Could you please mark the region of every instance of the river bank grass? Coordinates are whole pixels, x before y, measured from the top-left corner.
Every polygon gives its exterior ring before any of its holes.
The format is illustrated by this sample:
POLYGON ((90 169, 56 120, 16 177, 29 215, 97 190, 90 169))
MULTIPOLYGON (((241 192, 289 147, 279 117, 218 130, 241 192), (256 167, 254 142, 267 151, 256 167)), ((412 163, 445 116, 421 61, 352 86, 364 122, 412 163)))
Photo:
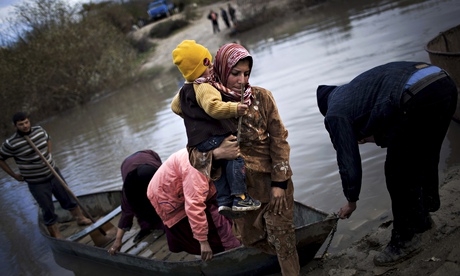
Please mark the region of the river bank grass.
MULTIPOLYGON (((239 33, 271 20, 274 14, 280 15, 289 14, 284 11, 310 6, 326 0, 288 0, 278 1, 252 0, 216 1, 208 0, 182 0, 177 2, 181 9, 180 16, 168 18, 159 22, 155 22, 136 31, 133 24, 141 17, 149 0, 135 0, 119 3, 107 1, 96 4, 91 2, 78 6, 73 6, 62 0, 29 0, 16 7, 14 26, 25 26, 21 31, 17 28, 10 30, 8 34, 1 34, 0 39, 6 47, 0 48, 0 75, 2 79, 0 83, 1 98, 0 105, 0 137, 8 137, 13 129, 11 119, 12 115, 19 111, 28 112, 35 123, 46 119, 99 98, 124 86, 143 79, 154 78, 170 72, 169 52, 177 45, 171 45, 165 50, 160 48, 164 41, 191 27, 201 19, 207 21, 207 14, 212 8, 218 11, 229 3, 237 8, 238 24, 233 28, 239 33), (155 55, 166 57, 168 66, 147 66, 155 55), (144 29, 149 29, 147 35, 137 37, 132 34, 144 29), (15 40, 11 40, 11 32, 17 36, 15 40)), ((220 41, 224 42, 227 37, 223 37, 220 41)))

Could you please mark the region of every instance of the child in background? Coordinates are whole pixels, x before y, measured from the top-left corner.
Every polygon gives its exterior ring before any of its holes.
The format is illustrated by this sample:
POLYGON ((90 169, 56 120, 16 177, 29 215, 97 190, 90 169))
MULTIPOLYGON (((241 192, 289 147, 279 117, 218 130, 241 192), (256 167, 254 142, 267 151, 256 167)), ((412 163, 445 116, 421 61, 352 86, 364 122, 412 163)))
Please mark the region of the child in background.
MULTIPOLYGON (((171 105, 172 111, 184 119, 188 141, 187 148, 196 148, 201 152, 207 152, 218 147, 226 137, 237 132, 235 118, 244 115, 248 108, 246 104, 222 101, 222 94, 209 83, 213 81, 212 74, 212 57, 208 49, 192 40, 184 40, 172 52, 173 61, 182 74, 186 81, 174 99, 171 105)), ((214 181, 217 191, 217 200, 219 207, 219 213, 231 217, 235 216, 233 212, 256 210, 261 206, 260 201, 252 199, 247 193, 245 178, 245 167, 243 158, 239 157, 234 160, 220 160, 221 177, 214 181)), ((202 162, 212 162, 212 160, 206 160, 202 162)))

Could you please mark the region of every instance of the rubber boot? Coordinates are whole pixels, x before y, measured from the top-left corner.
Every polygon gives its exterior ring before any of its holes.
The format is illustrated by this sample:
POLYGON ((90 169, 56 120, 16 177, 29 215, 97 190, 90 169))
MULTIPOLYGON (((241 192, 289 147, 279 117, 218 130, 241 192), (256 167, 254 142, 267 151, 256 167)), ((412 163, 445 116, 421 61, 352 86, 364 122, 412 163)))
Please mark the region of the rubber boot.
POLYGON ((83 226, 92 224, 92 221, 84 216, 79 206, 76 207, 76 208, 70 211, 73 217, 75 218, 78 225, 83 226))
POLYGON ((58 225, 56 222, 55 224, 48 226, 47 227, 49 233, 51 237, 53 237, 59 239, 63 239, 63 238, 59 230, 58 225))

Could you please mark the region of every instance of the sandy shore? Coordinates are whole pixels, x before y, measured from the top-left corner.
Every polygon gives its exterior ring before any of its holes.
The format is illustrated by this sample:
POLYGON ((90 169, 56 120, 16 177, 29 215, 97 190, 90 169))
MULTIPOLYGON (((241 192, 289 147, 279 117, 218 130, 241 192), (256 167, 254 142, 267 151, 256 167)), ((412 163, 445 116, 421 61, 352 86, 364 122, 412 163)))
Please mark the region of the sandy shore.
MULTIPOLYGON (((423 234, 423 250, 412 258, 395 266, 383 268, 374 266, 373 257, 386 246, 389 240, 392 227, 390 222, 382 224, 382 226, 358 241, 351 247, 333 255, 328 256, 322 260, 314 260, 302 267, 301 275, 328 276, 338 275, 342 276, 361 275, 403 275, 407 276, 430 275, 436 276, 451 275, 460 275, 460 248, 459 244, 460 236, 460 205, 457 201, 460 196, 460 165, 449 168, 440 191, 442 204, 440 210, 432 214, 432 218, 435 224, 431 230, 423 234)), ((226 7, 226 1, 196 9, 202 15, 184 30, 164 39, 154 41, 157 45, 156 49, 152 56, 141 66, 140 70, 147 70, 154 67, 161 67, 165 73, 174 66, 172 62, 171 52, 183 39, 192 39, 206 46, 214 54, 222 44, 233 42, 234 38, 229 37, 230 30, 221 24, 221 33, 213 34, 210 20, 206 19, 210 9, 219 10, 220 7, 226 7)), ((150 24, 137 31, 134 35, 138 37, 146 36, 154 24, 150 24)), ((236 7, 236 3, 231 3, 236 7)), ((182 16, 180 14, 173 17, 182 16)))
POLYGON ((445 179, 440 188, 441 209, 431 215, 435 224, 433 228, 422 235, 422 251, 410 259, 392 267, 376 267, 373 263, 373 257, 383 249, 389 241, 392 227, 390 222, 386 223, 360 240, 355 242, 353 246, 338 253, 321 260, 313 260, 302 268, 302 275, 325 276, 339 275, 343 276, 360 275, 402 275, 407 276, 430 275, 434 276, 455 275, 460 275, 460 248, 459 244, 460 236, 460 205, 457 200, 460 196, 460 165, 449 168, 445 179))
MULTIPOLYGON (((170 68, 175 67, 172 61, 171 51, 181 42, 186 39, 193 40, 200 44, 205 45, 213 55, 216 53, 220 46, 226 43, 234 42, 234 39, 229 36, 231 29, 228 29, 221 21, 219 25, 221 30, 218 34, 213 34, 211 21, 207 17, 210 10, 219 11, 221 7, 227 8, 227 1, 223 1, 208 6, 198 7, 196 9, 197 13, 200 14, 199 18, 194 21, 181 31, 174 34, 165 39, 152 39, 151 41, 157 45, 154 53, 141 65, 140 70, 147 70, 155 67, 162 68, 164 72, 168 72, 170 68)), ((171 18, 162 20, 145 26, 137 31, 133 34, 137 39, 148 36, 149 31, 157 24, 165 20, 180 18, 183 14, 174 14, 171 18)), ((233 7, 237 8, 236 3, 231 2, 233 7)))

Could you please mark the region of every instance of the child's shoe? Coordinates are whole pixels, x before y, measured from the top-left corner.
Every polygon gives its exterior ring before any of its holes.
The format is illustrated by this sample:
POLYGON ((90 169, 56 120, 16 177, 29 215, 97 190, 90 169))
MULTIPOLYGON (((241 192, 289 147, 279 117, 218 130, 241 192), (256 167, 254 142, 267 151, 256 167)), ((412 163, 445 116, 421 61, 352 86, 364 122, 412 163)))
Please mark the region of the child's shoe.
POLYGON ((221 214, 226 212, 227 211, 231 211, 232 209, 232 207, 227 206, 223 205, 225 206, 219 206, 218 208, 218 212, 221 214))
POLYGON ((219 214, 220 214, 230 219, 233 219, 242 217, 247 214, 245 213, 247 212, 238 211, 236 212, 232 210, 232 207, 224 206, 220 206, 218 209, 219 214))
POLYGON ((260 201, 254 199, 248 195, 246 194, 244 199, 238 196, 235 196, 233 203, 232 210, 235 211, 248 211, 255 210, 259 209, 261 205, 260 201))

